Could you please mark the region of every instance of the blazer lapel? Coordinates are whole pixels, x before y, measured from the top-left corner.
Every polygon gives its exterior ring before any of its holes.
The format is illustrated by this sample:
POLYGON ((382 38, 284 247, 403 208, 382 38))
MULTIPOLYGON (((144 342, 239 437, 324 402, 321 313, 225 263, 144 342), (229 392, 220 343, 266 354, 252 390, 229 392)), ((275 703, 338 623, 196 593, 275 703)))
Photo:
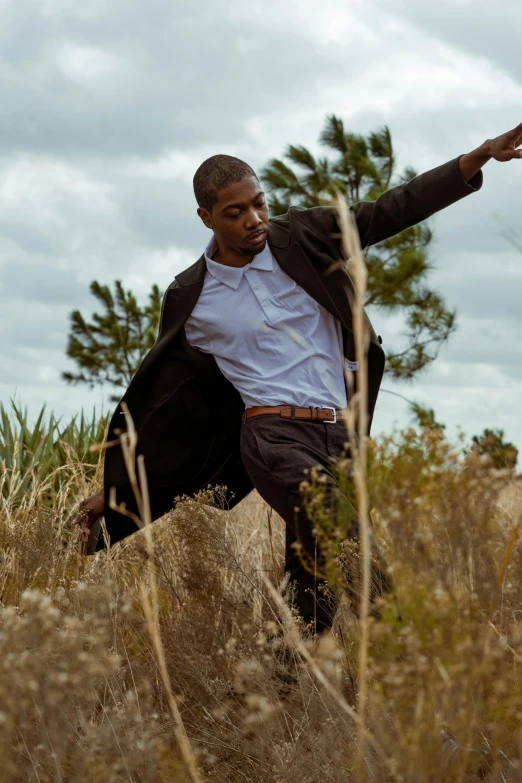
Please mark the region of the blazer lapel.
POLYGON ((206 271, 206 262, 203 254, 196 263, 176 276, 177 284, 168 289, 163 307, 158 340, 143 360, 136 376, 142 376, 152 364, 156 361, 182 328, 195 306, 202 290, 206 271))
MULTIPOLYGON (((353 362, 356 358, 355 344, 352 326, 352 305, 355 295, 354 286, 341 261, 336 263, 325 251, 314 254, 318 260, 317 264, 311 263, 299 242, 290 242, 290 232, 277 224, 271 224, 269 231, 269 244, 276 259, 285 272, 313 298, 337 319, 343 327, 343 342, 345 356, 353 362)), ((377 338, 366 315, 365 319, 368 342, 377 342, 377 338)))
POLYGON ((188 268, 179 273, 175 278, 182 287, 199 284, 203 286, 206 270, 206 264, 205 255, 203 254, 198 260, 188 268))
POLYGON ((335 262, 328 258, 325 264, 325 272, 321 275, 314 265, 310 261, 298 242, 289 242, 290 234, 277 225, 272 224, 269 230, 268 241, 271 249, 277 261, 283 270, 311 296, 347 328, 351 328, 352 317, 349 298, 345 289, 349 287, 350 281, 345 272, 336 266, 335 262))

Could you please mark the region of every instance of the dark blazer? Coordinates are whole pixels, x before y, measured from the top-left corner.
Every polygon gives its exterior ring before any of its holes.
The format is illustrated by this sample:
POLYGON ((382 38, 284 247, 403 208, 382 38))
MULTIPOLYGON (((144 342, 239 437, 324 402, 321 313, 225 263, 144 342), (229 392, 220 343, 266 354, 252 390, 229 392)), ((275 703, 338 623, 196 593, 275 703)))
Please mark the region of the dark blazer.
MULTIPOLYGON (((194 307, 202 290, 206 269, 204 254, 195 264, 178 274, 165 293, 157 342, 144 359, 123 398, 129 407, 138 435, 138 454, 144 455, 150 493, 152 517, 157 518, 170 509, 176 496, 194 493, 210 484, 227 486, 230 505, 235 504, 251 491, 252 486, 240 459, 239 438, 243 405, 239 394, 219 370, 214 358, 190 347, 185 336, 184 324, 194 307)), ((270 219, 267 243, 284 271, 340 322, 344 336, 345 356, 354 361, 351 302, 353 286, 346 272, 338 265, 332 271, 332 263, 342 258, 335 210, 328 207, 305 209, 293 207, 285 215, 270 219)), ((358 203, 353 209, 363 248, 381 241, 421 221, 481 187, 482 172, 466 183, 460 172, 457 158, 381 195, 376 201, 358 203)), ((106 523, 112 544, 136 530, 132 520, 108 509, 109 487, 116 487, 118 502, 125 501, 128 508, 135 508, 120 448, 116 446, 107 450, 105 460, 106 523)), ((385 354, 368 320, 370 338, 368 358, 368 408, 372 417, 384 369, 385 354)), ((114 430, 125 426, 119 404, 110 423, 108 441, 118 438, 114 430)))

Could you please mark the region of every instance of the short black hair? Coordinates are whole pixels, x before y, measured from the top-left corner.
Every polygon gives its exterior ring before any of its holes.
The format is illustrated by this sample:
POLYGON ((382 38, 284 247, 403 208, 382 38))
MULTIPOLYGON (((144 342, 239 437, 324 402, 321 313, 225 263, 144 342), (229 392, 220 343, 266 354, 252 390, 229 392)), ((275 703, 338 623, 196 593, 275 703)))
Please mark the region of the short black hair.
POLYGON ((218 192, 232 184, 238 182, 247 177, 254 177, 258 179, 253 169, 246 163, 235 157, 223 154, 217 154, 204 161, 197 170, 193 179, 193 184, 196 200, 199 206, 210 211, 212 207, 218 200, 218 192))

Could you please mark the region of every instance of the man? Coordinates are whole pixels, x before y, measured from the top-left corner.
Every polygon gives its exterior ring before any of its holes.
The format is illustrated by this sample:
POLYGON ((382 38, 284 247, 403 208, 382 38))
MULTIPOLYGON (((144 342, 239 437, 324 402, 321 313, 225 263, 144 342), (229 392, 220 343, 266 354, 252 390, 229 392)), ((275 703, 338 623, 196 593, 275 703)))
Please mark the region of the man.
MULTIPOLYGON (((138 453, 145 456, 153 520, 172 507, 174 497, 194 493, 210 484, 227 486, 231 506, 254 488, 285 520, 287 527, 286 573, 295 587, 297 607, 303 619, 318 631, 331 626, 333 608, 318 600, 319 582, 292 545, 298 542, 310 562, 322 560, 299 490, 306 470, 318 466, 332 486, 331 460, 342 456, 347 433, 339 411, 345 407, 350 390, 345 387, 345 369, 352 370, 357 384, 350 302, 352 284, 343 267, 334 264, 341 256, 336 212, 333 208, 292 209, 285 215, 269 219, 264 195, 254 171, 239 159, 218 154, 204 162, 193 177, 199 217, 213 235, 205 252, 195 264, 179 274, 164 296, 158 340, 141 365, 123 398, 131 412, 138 435, 138 453)), ((482 187, 482 167, 491 157, 501 162, 522 157, 522 125, 484 145, 383 194, 376 202, 359 203, 352 208, 364 249, 421 221, 482 187)), ((104 514, 111 545, 135 531, 133 520, 108 508, 108 491, 115 486, 118 501, 135 510, 133 498, 119 445, 106 451, 104 491, 83 502, 82 538, 86 541, 93 524, 104 514)), ((378 338, 368 322, 368 408, 371 421, 386 359, 378 338)), ((120 405, 110 421, 109 442, 125 424, 120 405)))

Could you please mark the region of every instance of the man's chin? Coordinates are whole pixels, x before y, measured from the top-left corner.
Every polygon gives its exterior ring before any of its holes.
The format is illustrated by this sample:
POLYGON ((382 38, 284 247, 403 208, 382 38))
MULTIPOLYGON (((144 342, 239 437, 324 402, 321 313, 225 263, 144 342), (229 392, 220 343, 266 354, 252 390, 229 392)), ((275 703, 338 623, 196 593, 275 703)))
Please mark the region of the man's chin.
POLYGON ((265 249, 267 242, 266 238, 263 243, 259 244, 241 247, 239 249, 240 253, 246 256, 253 256, 261 253, 265 249))

